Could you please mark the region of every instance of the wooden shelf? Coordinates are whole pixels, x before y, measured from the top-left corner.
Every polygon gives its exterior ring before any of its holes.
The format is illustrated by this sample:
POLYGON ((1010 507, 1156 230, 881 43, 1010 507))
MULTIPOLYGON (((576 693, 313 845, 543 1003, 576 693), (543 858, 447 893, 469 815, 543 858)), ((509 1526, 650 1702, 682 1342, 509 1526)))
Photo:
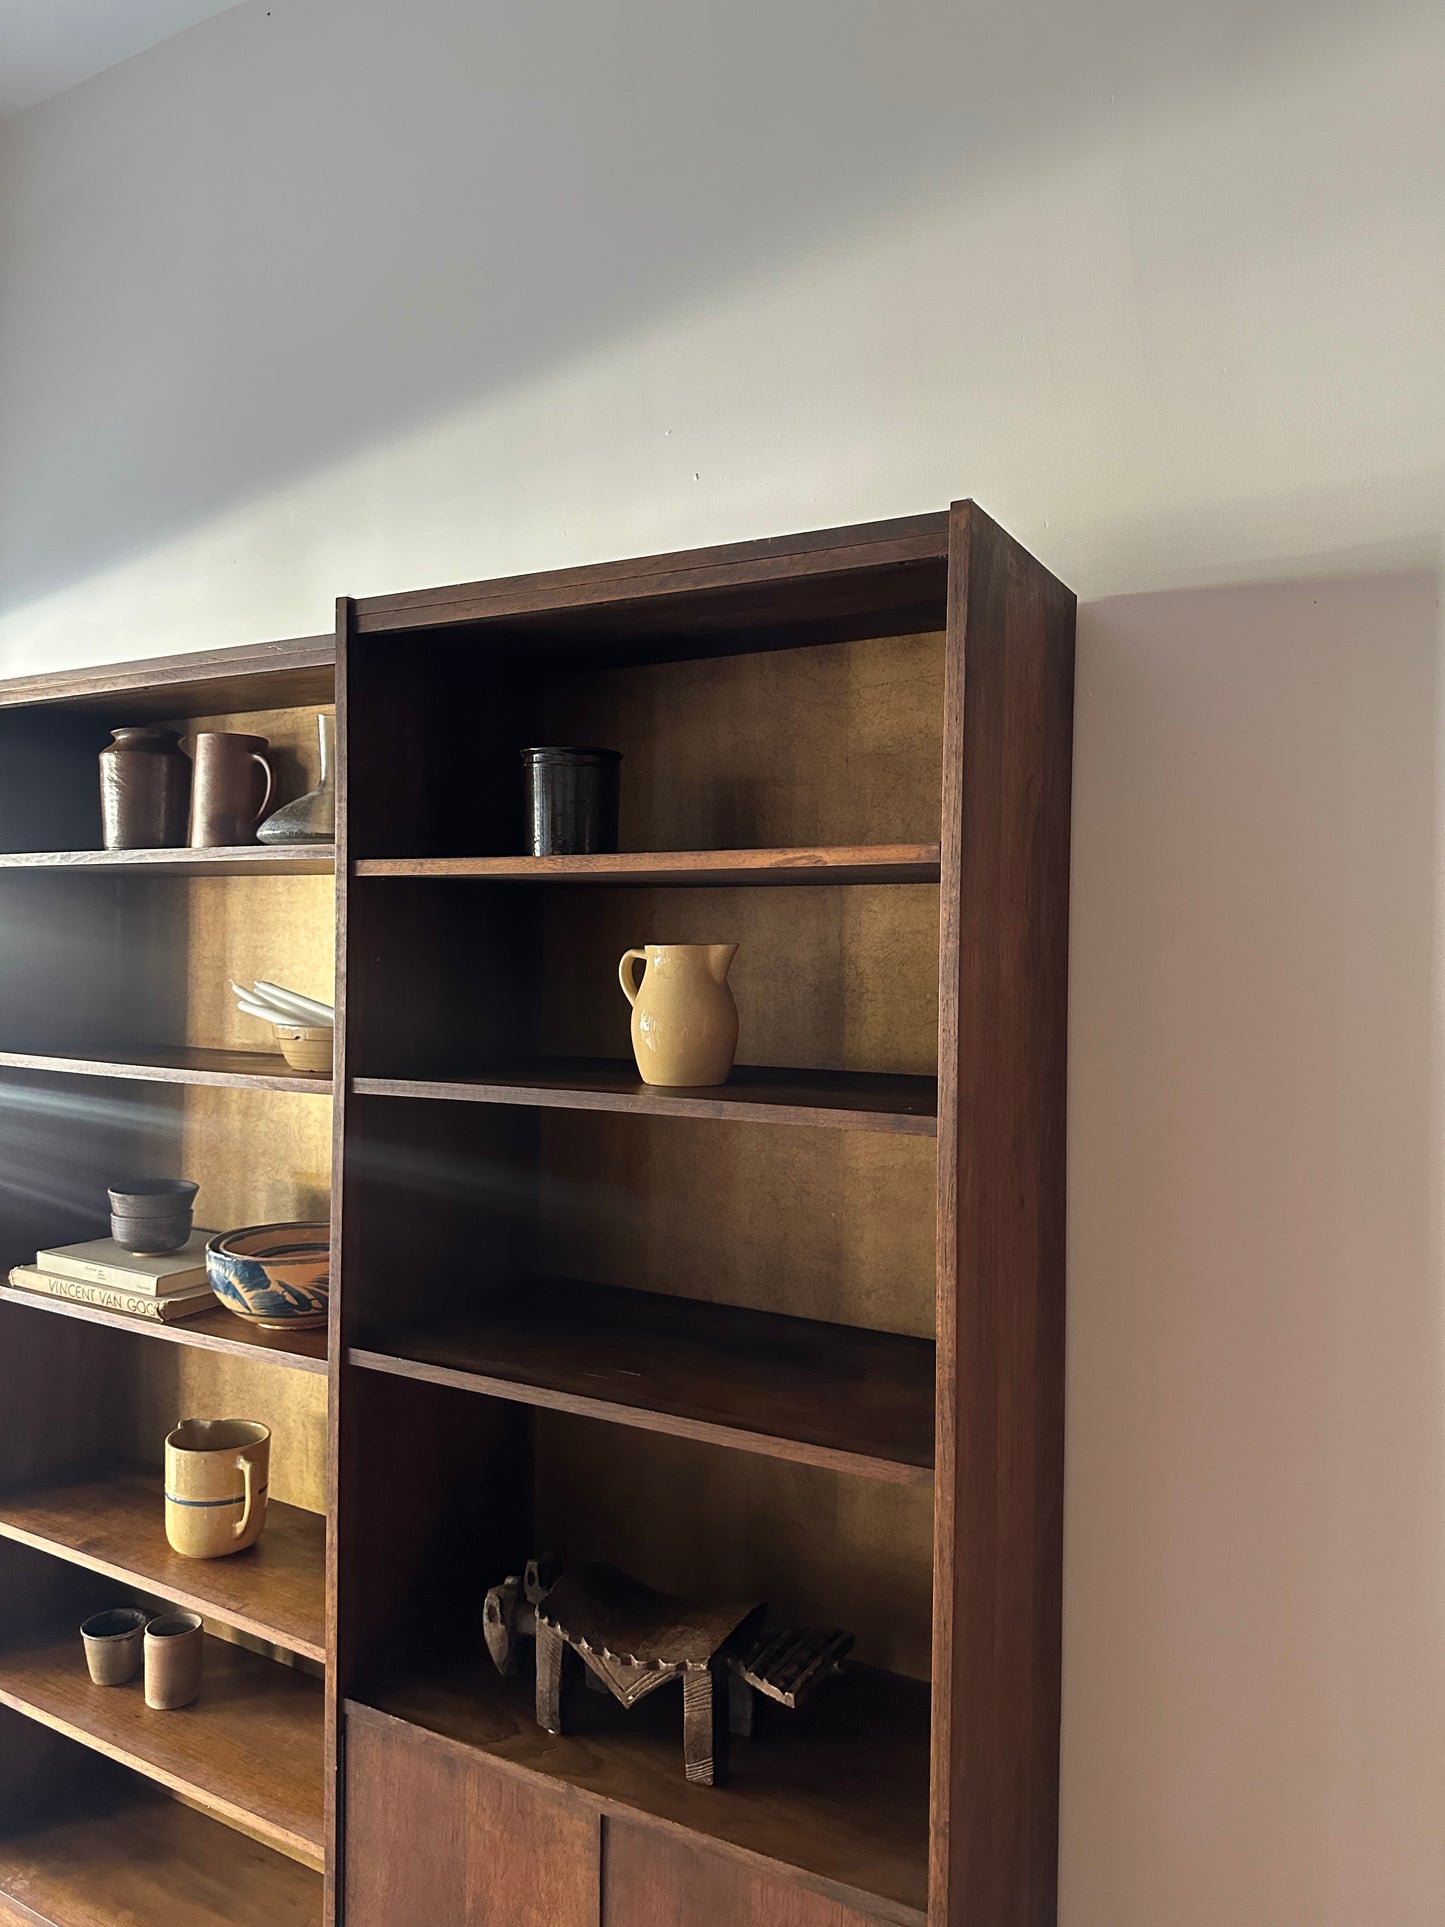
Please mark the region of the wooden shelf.
POLYGON ((536 857, 518 856, 364 859, 355 864, 355 874, 362 878, 415 878, 649 886, 800 885, 939 882, 939 844, 930 844, 626 853, 536 857))
POLYGON ((497 1764, 572 1788, 604 1808, 639 1813, 816 1877, 856 1897, 872 1917, 922 1926, 928 1885, 929 1690, 925 1685, 855 1667, 795 1713, 777 1711, 755 1738, 734 1742, 730 1783, 722 1790, 691 1788, 683 1777, 680 1694, 671 1686, 626 1711, 601 1694, 581 1696, 578 1733, 557 1739, 538 1727, 528 1684, 496 1676, 478 1639, 476 1651, 452 1668, 427 1677, 383 1681, 346 1705, 349 1718, 384 1726, 389 1716, 481 1751, 497 1764))
POLYGON ((459 1320, 404 1335, 392 1350, 352 1349, 350 1360, 366 1368, 897 1483, 931 1484, 933 1468, 935 1348, 929 1341, 655 1294, 566 1281, 521 1281, 500 1301, 459 1320))
POLYGON ((495 1066, 474 1078, 415 1079, 388 1077, 355 1077, 351 1087, 357 1094, 772 1123, 935 1136, 937 1127, 937 1084, 929 1077, 736 1066, 727 1085, 692 1089, 665 1088, 640 1082, 634 1064, 620 1060, 549 1058, 518 1066, 495 1066))
POLYGON ((140 1046, 133 1050, 91 1047, 85 1054, 65 1055, 27 1051, 0 1050, 0 1067, 89 1077, 328 1095, 332 1089, 332 1078, 294 1072, 279 1053, 189 1047, 140 1046))
POLYGON ((107 1782, 46 1805, 9 1824, 0 1843, 0 1920, 47 1923, 47 1927, 223 1927, 321 1927, 322 1876, 175 1800, 153 1786, 117 1770, 107 1782), (27 1911, 10 1914, 6 1901, 27 1911))
POLYGON ((323 1695, 319 1683, 292 1668, 210 1636, 206 1638, 201 1697, 190 1708, 160 1713, 146 1707, 140 1679, 121 1689, 92 1684, 73 1628, 61 1634, 23 1637, 0 1646, 0 1702, 196 1801, 215 1816, 251 1829, 287 1853, 316 1861, 323 1854, 323 1695))
POLYGON ((270 875, 287 876, 331 874, 334 870, 334 852, 332 844, 273 846, 259 845, 202 849, 94 850, 51 852, 0 853, 0 871, 99 871, 111 874, 165 874, 186 877, 270 875))
POLYGON ((312 1659, 325 1662, 325 1520, 320 1516, 272 1500, 261 1540, 251 1550, 216 1560, 192 1560, 174 1553, 165 1537, 163 1485, 159 1475, 129 1468, 91 1466, 30 1481, 0 1493, 0 1534, 161 1596, 312 1659))
POLYGON ((150 1338, 243 1357, 267 1356, 280 1367, 325 1375, 327 1368, 327 1335, 324 1329, 277 1333, 251 1326, 220 1307, 170 1325, 0 1284, 0 1305, 16 1305, 69 1317, 150 1338))
POLYGON ((55 707, 120 721, 140 710, 150 720, 214 716, 332 702, 335 692, 335 635, 326 634, 11 678, 0 681, 0 709, 34 706, 55 707))

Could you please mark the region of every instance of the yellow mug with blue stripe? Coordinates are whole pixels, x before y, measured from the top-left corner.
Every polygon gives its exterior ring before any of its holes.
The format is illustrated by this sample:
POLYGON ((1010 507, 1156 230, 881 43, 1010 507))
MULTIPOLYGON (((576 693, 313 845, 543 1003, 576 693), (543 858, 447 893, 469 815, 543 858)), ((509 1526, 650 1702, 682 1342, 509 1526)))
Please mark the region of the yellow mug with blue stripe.
POLYGON ((270 1429, 263 1424, 243 1419, 184 1419, 165 1439, 165 1518, 167 1539, 175 1552, 190 1558, 213 1558, 245 1550, 257 1541, 265 1524, 269 1477, 270 1429))

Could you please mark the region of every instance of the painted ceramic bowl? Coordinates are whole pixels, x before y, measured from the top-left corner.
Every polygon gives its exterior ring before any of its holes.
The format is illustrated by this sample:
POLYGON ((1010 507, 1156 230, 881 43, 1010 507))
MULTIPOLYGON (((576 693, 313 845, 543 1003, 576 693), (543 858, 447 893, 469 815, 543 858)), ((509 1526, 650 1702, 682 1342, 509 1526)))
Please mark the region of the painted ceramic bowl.
POLYGON ((206 1246, 207 1278, 220 1303, 238 1316, 267 1330, 293 1330, 322 1326, 327 1320, 330 1242, 328 1223, 265 1224, 218 1235, 206 1246))

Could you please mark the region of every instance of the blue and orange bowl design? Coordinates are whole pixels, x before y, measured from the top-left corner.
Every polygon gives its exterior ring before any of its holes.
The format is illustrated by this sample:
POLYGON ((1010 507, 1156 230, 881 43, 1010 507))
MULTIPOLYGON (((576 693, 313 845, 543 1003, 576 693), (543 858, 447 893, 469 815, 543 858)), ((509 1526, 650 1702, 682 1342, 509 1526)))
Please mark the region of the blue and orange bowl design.
POLYGON ((324 1326, 328 1316, 330 1231, 328 1223, 285 1223, 249 1227, 217 1235, 206 1246, 207 1279, 221 1305, 236 1315, 266 1330, 282 1331, 324 1326))

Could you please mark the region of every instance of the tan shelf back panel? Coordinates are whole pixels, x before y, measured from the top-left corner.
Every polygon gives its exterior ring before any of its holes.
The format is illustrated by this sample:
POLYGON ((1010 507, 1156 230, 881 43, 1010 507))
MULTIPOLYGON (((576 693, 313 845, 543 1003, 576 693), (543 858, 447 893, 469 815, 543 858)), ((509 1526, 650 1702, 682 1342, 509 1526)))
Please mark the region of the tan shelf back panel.
POLYGON ((630 1011, 616 983, 618 959, 627 948, 653 943, 735 942, 740 946, 728 978, 740 1016, 737 1063, 934 1076, 937 1064, 939 891, 934 885, 817 886, 791 891, 768 888, 557 889, 544 896, 542 919, 542 1048, 558 1055, 628 1057, 630 1011))
POLYGON ((623 849, 693 849, 936 840, 939 834, 944 643, 941 632, 569 675, 552 682, 545 710, 547 740, 614 747, 623 753, 621 839, 623 849))
POLYGON ((232 1417, 258 1420, 271 1428, 270 1498, 317 1513, 325 1512, 326 1468, 326 1379, 318 1374, 276 1370, 269 1362, 169 1345, 139 1343, 135 1348, 117 1446, 136 1460, 156 1467, 162 1462, 165 1434, 183 1417, 232 1417))
POLYGON ((561 1551, 568 1560, 605 1559, 663 1589, 704 1601, 767 1600, 778 1618, 804 1624, 841 1626, 857 1634, 856 1659, 912 1678, 927 1679, 930 1669, 933 1489, 886 1485, 742 1452, 546 1412, 536 1414, 536 1524, 539 1546, 561 1551))

